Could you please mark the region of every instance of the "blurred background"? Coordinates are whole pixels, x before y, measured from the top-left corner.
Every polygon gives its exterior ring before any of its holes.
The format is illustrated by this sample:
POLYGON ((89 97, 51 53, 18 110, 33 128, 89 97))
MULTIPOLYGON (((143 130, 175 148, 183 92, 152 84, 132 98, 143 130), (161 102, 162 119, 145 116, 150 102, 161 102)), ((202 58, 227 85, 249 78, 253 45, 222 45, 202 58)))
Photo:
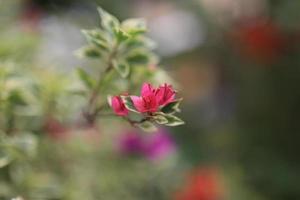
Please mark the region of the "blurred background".
MULTIPOLYGON (((27 135, 25 142, 12 138, 10 143, 21 144, 23 151, 29 154, 29 158, 14 162, 13 166, 0 168, 0 199, 10 199, 19 195, 26 199, 130 199, 213 200, 300 200, 300 161, 299 157, 300 135, 299 117, 300 109, 300 1, 271 0, 67 0, 0 0, 0 64, 2 76, 3 68, 16 69, 13 74, 29 74, 33 77, 39 77, 42 84, 39 99, 46 99, 29 113, 42 112, 43 119, 33 117, 19 126, 30 125, 34 131, 42 119, 48 121, 45 129, 48 136, 40 139, 41 145, 33 152, 35 139, 27 135), (61 91, 67 86, 75 87, 76 83, 60 78, 70 74, 75 67, 91 64, 74 57, 74 51, 86 43, 79 30, 99 26, 98 5, 121 19, 132 17, 146 18, 149 30, 148 36, 158 43, 156 51, 161 57, 161 65, 178 85, 179 95, 185 98, 180 116, 185 120, 186 125, 169 129, 161 129, 153 135, 142 135, 135 130, 126 130, 113 126, 100 133, 94 130, 77 131, 72 142, 66 142, 69 134, 63 124, 69 123, 63 119, 55 120, 49 114, 64 116, 67 111, 71 117, 75 105, 80 99, 67 99, 61 91), (60 97, 59 105, 67 109, 61 110, 50 107, 52 94, 60 97), (33 65, 35 73, 29 73, 33 65)), ((8 107, 2 120, 7 123, 13 107, 8 107)), ((3 155, 0 160, 0 166, 6 164, 7 160, 3 155)), ((29 78, 21 84, 30 85, 33 79, 29 78)), ((13 95, 14 100, 18 101, 18 95, 13 95)), ((15 81, 9 87, 14 87, 15 81)))

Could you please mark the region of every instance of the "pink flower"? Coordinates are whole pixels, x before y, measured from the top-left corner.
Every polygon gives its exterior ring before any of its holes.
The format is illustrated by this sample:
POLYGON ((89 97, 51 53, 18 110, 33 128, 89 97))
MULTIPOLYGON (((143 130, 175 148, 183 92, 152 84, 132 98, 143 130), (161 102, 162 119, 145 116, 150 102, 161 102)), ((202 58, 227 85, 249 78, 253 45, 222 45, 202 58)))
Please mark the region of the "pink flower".
POLYGON ((112 96, 111 103, 112 109, 114 110, 115 114, 120 116, 124 116, 128 115, 128 111, 126 107, 125 106, 124 102, 123 102, 121 97, 119 96, 114 96, 113 98, 112 96))
POLYGON ((153 88, 151 84, 147 83, 144 83, 141 90, 141 95, 143 96, 152 95, 150 94, 155 94, 156 89, 153 88))
POLYGON ((140 97, 136 96, 131 96, 131 99, 134 105, 137 110, 138 111, 142 113, 149 112, 155 112, 157 111, 159 106, 156 98, 155 91, 151 85, 147 83, 144 83, 141 90, 141 95, 140 97))
POLYGON ((160 107, 161 106, 165 105, 173 101, 175 97, 176 92, 173 90, 172 86, 165 83, 165 84, 159 87, 156 91, 156 99, 160 107))

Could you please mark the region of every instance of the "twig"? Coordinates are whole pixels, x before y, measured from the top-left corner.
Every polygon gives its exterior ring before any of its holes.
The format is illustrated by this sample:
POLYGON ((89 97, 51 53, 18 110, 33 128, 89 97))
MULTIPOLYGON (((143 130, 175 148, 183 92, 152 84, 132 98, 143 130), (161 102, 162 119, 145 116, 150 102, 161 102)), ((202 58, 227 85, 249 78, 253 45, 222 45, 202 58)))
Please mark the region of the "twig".
POLYGON ((123 117, 123 119, 124 119, 132 125, 133 126, 137 126, 135 125, 140 124, 144 122, 149 120, 151 118, 147 117, 146 117, 140 120, 131 120, 131 119, 127 117, 123 117))
POLYGON ((93 111, 93 108, 96 101, 99 95, 103 80, 105 80, 106 75, 113 69, 113 64, 112 62, 117 52, 118 47, 118 43, 115 44, 112 50, 112 51, 109 56, 107 62, 107 66, 105 70, 105 71, 100 74, 100 77, 97 82, 96 86, 92 92, 88 102, 87 108, 85 112, 83 114, 89 124, 94 124, 95 121, 98 114, 105 106, 106 105, 102 105, 97 108, 93 111))

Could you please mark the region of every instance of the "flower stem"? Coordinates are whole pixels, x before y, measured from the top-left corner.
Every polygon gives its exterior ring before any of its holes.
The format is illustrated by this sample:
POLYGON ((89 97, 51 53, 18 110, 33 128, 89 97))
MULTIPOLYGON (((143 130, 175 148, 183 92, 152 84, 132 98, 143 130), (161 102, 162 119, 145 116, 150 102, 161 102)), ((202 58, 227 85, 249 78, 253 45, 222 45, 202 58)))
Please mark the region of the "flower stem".
POLYGON ((140 124, 144 122, 149 120, 151 118, 147 117, 146 117, 140 120, 133 120, 127 117, 124 117, 125 120, 131 124, 129 125, 136 126, 138 124, 140 124))
POLYGON ((95 108, 96 100, 98 99, 100 91, 101 91, 101 87, 105 78, 113 69, 113 60, 117 53, 118 45, 118 43, 116 43, 112 49, 112 50, 108 57, 107 62, 107 66, 105 70, 105 71, 100 74, 100 77, 97 82, 96 87, 92 90, 90 98, 89 97, 87 108, 85 112, 84 111, 84 116, 88 123, 90 124, 94 124, 95 121, 98 114, 105 106, 106 105, 101 105, 95 108))

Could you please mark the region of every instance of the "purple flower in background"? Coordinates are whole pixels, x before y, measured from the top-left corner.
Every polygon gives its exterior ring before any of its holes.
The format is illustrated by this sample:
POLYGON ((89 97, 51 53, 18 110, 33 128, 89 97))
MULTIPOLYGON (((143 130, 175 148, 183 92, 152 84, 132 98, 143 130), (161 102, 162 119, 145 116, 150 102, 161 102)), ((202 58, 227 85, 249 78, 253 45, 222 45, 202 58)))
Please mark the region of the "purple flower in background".
POLYGON ((141 152, 143 152, 143 140, 138 133, 131 131, 133 132, 127 132, 124 134, 122 134, 119 140, 118 146, 120 151, 124 154, 141 154, 141 152))
POLYGON ((175 143, 174 141, 165 129, 159 129, 156 133, 149 135, 146 136, 144 143, 144 154, 148 159, 153 160, 161 159, 165 157, 171 153, 175 151, 175 143))
POLYGON ((175 151, 175 143, 173 139, 165 129, 159 129, 157 132, 147 135, 135 131, 127 132, 126 133, 121 135, 118 146, 121 153, 128 155, 140 155, 145 157, 150 160, 161 160, 175 151))

